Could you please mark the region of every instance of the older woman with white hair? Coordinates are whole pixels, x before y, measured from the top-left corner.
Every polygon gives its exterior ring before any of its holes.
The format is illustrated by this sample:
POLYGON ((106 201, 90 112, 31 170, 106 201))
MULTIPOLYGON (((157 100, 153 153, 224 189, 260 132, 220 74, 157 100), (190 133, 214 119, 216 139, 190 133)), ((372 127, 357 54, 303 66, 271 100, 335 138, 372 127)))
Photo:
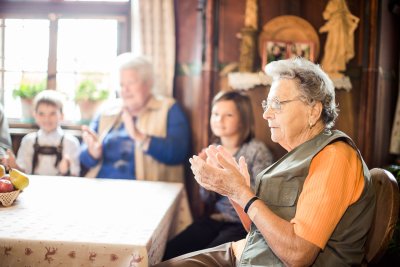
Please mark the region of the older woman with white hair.
POLYGON ((153 85, 153 74, 152 65, 147 58, 129 53, 124 53, 117 58, 119 75, 121 99, 108 106, 94 119, 89 127, 84 126, 82 137, 84 144, 81 151, 80 159, 83 166, 89 169, 86 176, 104 178, 158 180, 176 182, 184 182, 183 162, 187 159, 190 146, 190 136, 189 125, 183 111, 173 98, 158 96, 152 93, 153 85))
POLYGON ((271 138, 289 152, 276 162, 258 174, 254 188, 249 187, 249 175, 244 157, 237 162, 221 147, 210 146, 207 150, 207 160, 194 155, 190 160, 192 170, 198 183, 205 188, 226 196, 230 199, 248 232, 246 239, 174 258, 157 266, 293 266, 347 266, 360 265, 364 257, 364 247, 374 210, 375 196, 368 169, 353 141, 345 133, 332 129, 337 115, 334 86, 329 78, 318 65, 301 58, 297 58, 272 62, 266 66, 266 73, 274 78, 267 99, 262 102, 264 110, 263 117, 267 121, 271 131, 271 138))

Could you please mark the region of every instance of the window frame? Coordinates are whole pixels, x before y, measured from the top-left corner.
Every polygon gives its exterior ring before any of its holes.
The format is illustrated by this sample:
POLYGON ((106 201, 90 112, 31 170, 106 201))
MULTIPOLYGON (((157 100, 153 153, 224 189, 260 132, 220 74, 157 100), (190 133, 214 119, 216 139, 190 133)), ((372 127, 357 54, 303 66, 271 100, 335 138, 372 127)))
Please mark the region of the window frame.
MULTIPOLYGON (((56 78, 57 70, 56 66, 57 52, 57 43, 58 19, 70 18, 83 19, 116 19, 118 22, 118 27, 117 54, 129 51, 131 46, 130 40, 131 4, 131 0, 127 2, 88 2, 66 1, 59 0, 55 1, 50 0, 37 2, 28 0, 15 2, 15 1, 6 0, 0 2, 0 20, 7 19, 49 19, 50 24, 48 68, 47 75, 47 88, 56 88, 56 78)), ((4 72, 1 70, 2 79, 0 100, 4 104, 4 72)))

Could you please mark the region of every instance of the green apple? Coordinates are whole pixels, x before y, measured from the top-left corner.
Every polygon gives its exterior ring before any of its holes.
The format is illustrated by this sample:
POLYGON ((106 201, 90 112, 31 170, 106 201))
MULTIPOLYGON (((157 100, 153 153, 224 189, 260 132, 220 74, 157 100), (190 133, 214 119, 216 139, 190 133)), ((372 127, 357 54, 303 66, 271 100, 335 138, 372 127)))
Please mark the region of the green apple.
POLYGON ((16 189, 22 190, 28 186, 29 184, 29 180, 26 174, 16 169, 11 169, 9 172, 10 180, 16 189))

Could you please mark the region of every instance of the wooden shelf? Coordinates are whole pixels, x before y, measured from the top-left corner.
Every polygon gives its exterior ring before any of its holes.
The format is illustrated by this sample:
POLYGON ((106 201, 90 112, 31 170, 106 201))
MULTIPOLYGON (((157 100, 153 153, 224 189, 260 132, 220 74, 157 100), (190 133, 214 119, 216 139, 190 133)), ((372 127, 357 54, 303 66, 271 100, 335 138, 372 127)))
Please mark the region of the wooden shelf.
MULTIPOLYGON (((265 85, 263 86, 271 85, 272 79, 261 71, 256 73, 251 73, 233 72, 228 74, 228 83, 231 88, 238 90, 248 90, 254 88, 258 85, 265 85)), ((334 84, 336 89, 343 89, 349 91, 353 88, 349 77, 344 75, 342 78, 331 78, 334 84)))

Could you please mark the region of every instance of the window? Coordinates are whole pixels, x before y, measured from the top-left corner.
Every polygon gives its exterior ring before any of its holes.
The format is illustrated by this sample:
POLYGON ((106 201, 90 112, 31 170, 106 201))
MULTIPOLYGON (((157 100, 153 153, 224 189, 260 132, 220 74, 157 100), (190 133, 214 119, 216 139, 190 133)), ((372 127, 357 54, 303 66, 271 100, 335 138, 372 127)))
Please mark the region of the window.
POLYGON ((68 101, 65 105, 65 120, 70 121, 79 120, 79 112, 73 99, 76 87, 84 80, 90 79, 100 87, 106 88, 113 92, 113 86, 110 76, 112 63, 117 54, 127 51, 129 46, 129 33, 130 5, 129 0, 97 1, 75 1, 27 1, 23 2, 7 1, 1 1, 0 6, 0 98, 8 118, 18 120, 21 116, 21 107, 20 100, 12 96, 13 89, 24 83, 36 84, 45 83, 47 88, 58 90, 65 94, 68 101))

